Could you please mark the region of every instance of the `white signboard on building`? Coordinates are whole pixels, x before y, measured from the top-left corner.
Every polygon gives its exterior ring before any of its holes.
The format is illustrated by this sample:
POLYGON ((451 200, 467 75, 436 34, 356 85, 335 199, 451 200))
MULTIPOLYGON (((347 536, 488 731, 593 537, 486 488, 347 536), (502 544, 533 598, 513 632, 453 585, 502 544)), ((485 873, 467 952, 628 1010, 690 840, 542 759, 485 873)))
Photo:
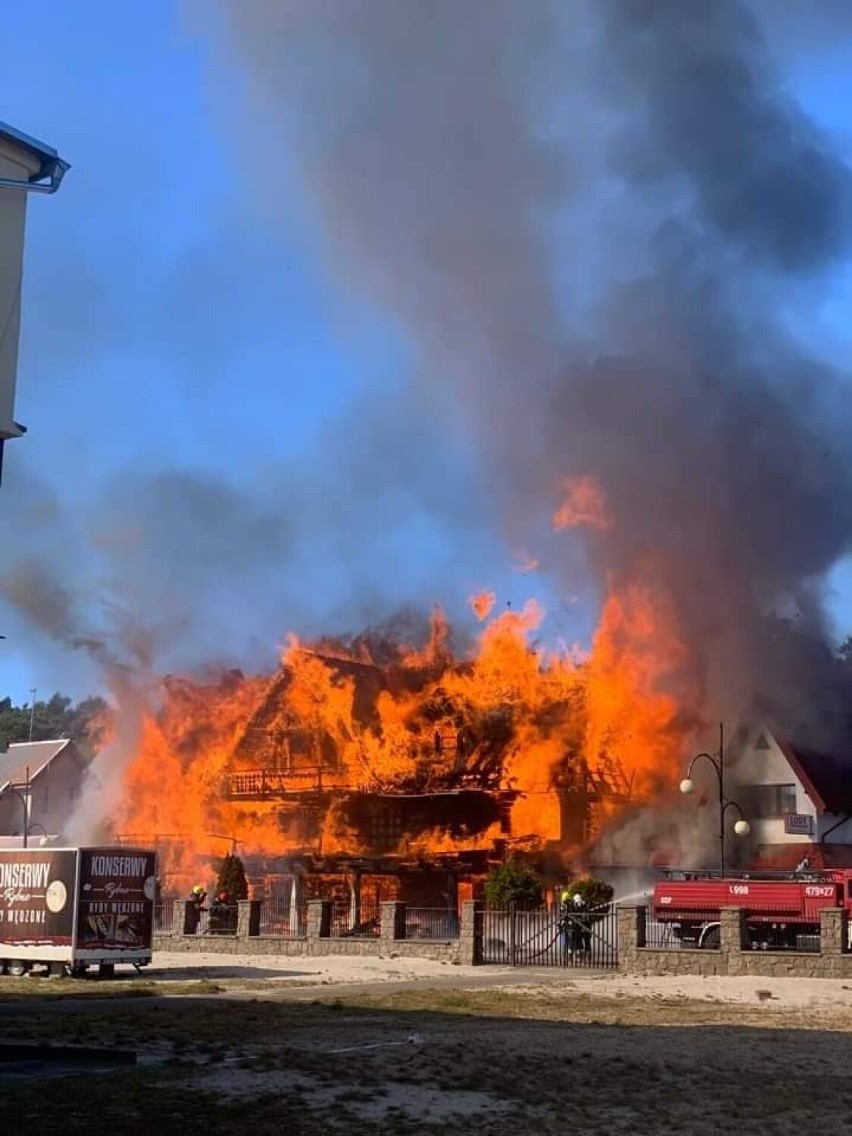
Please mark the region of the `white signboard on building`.
POLYGON ((814 823, 812 816, 804 814, 791 814, 785 814, 785 833, 795 835, 812 836, 814 823))

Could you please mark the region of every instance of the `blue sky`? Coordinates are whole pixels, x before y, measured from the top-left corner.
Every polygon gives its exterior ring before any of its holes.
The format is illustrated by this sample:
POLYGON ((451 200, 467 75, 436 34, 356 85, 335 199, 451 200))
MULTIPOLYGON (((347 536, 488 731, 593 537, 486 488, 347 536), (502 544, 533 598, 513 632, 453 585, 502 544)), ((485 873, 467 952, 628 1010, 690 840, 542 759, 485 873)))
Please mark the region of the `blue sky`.
MULTIPOLYGON (((321 270, 300 195, 294 191, 287 224, 268 225, 249 188, 256 171, 234 169, 232 138, 211 91, 214 62, 207 42, 180 20, 178 7, 164 0, 133 6, 88 0, 80 5, 14 6, 5 16, 6 42, 2 119, 58 148, 73 166, 59 195, 30 203, 17 415, 30 434, 8 449, 7 476, 0 502, 9 537, 55 559, 65 578, 84 588, 83 605, 101 616, 104 597, 157 627, 158 666, 180 668, 203 661, 267 664, 288 629, 336 632, 379 617, 400 602, 439 600, 457 614, 475 589, 495 587, 503 605, 537 594, 553 612, 549 631, 571 640, 587 636, 593 617, 579 577, 575 595, 556 595, 547 578, 519 576, 486 508, 488 494, 451 423, 418 422, 404 393, 406 345, 374 312, 345 307, 321 270), (149 513, 148 479, 162 474, 158 500, 199 492, 211 527, 224 509, 233 509, 240 538, 268 544, 268 556, 250 568, 230 560, 234 550, 187 536, 189 561, 221 559, 227 570, 205 577, 203 602, 185 581, 170 595, 169 566, 157 559, 157 532, 183 525, 182 514, 149 513), (385 403, 387 435, 398 433, 399 482, 375 487, 376 510, 349 507, 346 487, 370 462, 349 447, 366 405, 374 412, 385 403), (134 538, 145 541, 146 556, 133 558, 134 538)), ((34 686, 45 696, 57 688, 79 697, 99 684, 88 658, 53 643, 1 607, 0 691, 23 701, 34 686)), ((839 57, 796 71, 797 91, 811 112, 843 139, 850 125, 852 78, 839 57)), ((790 313, 803 337, 822 319, 832 353, 849 352, 842 316, 852 289, 851 272, 819 313, 790 313)), ((852 625, 852 568, 838 570, 834 605, 839 623, 852 625)), ((376 436, 366 445, 389 448, 382 468, 393 469, 393 445, 376 436)))
MULTIPOLYGON (((30 433, 9 449, 2 507, 25 543, 63 563, 62 579, 83 584, 89 604, 98 608, 104 568, 89 546, 112 538, 97 531, 101 503, 120 491, 122 508, 132 510, 136 501, 126 484, 162 472, 209 478, 266 499, 268 513, 276 510, 269 484, 290 468, 289 482, 316 478, 323 509, 332 509, 346 475, 334 471, 339 437, 356 428, 362 402, 387 399, 389 433, 400 428, 395 403, 405 365, 405 347, 375 313, 346 311, 316 269, 298 196, 294 192, 290 225, 271 227, 257 214, 248 182, 233 166, 232 138, 215 109, 206 43, 182 24, 176 6, 159 0, 139 8, 96 2, 38 12, 18 5, 6 23, 16 50, 5 69, 3 119, 59 149, 73 167, 57 197, 32 199, 28 220, 24 320, 16 413, 30 433)), ((467 539, 458 540, 459 517, 446 524, 442 503, 472 474, 448 427, 425 432, 412 422, 406 429, 414 445, 400 453, 400 485, 387 487, 394 524, 362 518, 347 544, 328 543, 328 531, 346 531, 346 518, 301 536, 296 520, 288 587, 278 588, 274 541, 265 569, 212 584, 204 612, 182 645, 179 618, 160 665, 175 668, 209 662, 267 663, 291 626, 307 634, 350 629, 388 613, 398 602, 438 600, 461 614, 471 593, 493 585, 504 602, 520 605, 532 590, 530 579, 512 571, 512 551, 504 549, 483 508, 478 521, 473 482, 467 539)), ((85 657, 56 646, 9 611, 3 613, 6 641, 0 645, 0 689, 17 699, 59 688, 77 696, 98 684, 97 674, 85 657)), ((570 639, 588 633, 588 619, 574 616, 574 597, 553 599, 556 631, 570 639)), ((138 619, 158 621, 159 611, 137 610, 138 619)))

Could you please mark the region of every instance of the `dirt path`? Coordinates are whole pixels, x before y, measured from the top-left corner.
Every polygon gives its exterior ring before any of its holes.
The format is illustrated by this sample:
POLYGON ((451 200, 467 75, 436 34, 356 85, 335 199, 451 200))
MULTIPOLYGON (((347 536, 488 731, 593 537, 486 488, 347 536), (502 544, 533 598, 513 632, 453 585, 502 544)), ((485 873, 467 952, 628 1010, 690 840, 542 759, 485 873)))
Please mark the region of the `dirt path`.
POLYGON ((294 960, 271 956, 240 956, 224 961, 221 955, 178 955, 157 957, 156 964, 139 976, 130 971, 113 981, 48 979, 44 977, 0 980, 0 1016, 8 1016, 22 999, 43 1002, 46 1013, 94 1012, 104 998, 120 1003, 168 1005, 177 997, 226 1001, 313 1001, 423 991, 504 989, 544 1004, 574 999, 580 991, 600 999, 686 1000, 691 1002, 751 1005, 764 1002, 772 1009, 801 1008, 852 1011, 852 984, 842 980, 735 978, 688 976, 650 978, 576 968, 459 967, 427 960, 337 958, 294 960))
POLYGON ((687 997, 676 989, 662 993, 652 984, 636 993, 624 989, 624 979, 594 976, 506 985, 505 975, 485 975, 477 989, 423 982, 371 983, 367 996, 345 993, 344 986, 282 991, 273 998, 133 999, 46 1004, 37 999, 5 1008, 0 1035, 33 1041, 137 1048, 143 1063, 137 1071, 93 1078, 79 1077, 5 1090, 4 1120, 25 1122, 42 1136, 150 1135, 155 1106, 157 1136, 252 1136, 281 1130, 292 1136, 331 1134, 487 1133, 491 1136, 580 1133, 584 1136, 670 1136, 674 1131, 709 1136, 733 1129, 783 1136, 808 1130, 841 1134, 852 1130, 852 1008, 817 1004, 806 1011, 784 982, 770 999, 740 984, 728 989, 728 999, 687 997))

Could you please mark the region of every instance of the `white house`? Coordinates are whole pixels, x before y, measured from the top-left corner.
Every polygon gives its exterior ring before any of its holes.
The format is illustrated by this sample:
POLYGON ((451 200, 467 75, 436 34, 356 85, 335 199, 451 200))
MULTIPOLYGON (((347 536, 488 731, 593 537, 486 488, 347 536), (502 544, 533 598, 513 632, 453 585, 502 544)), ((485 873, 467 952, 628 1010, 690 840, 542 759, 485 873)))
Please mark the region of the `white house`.
POLYGON ((3 448, 7 440, 22 436, 26 429, 15 421, 14 410, 20 325, 25 223, 27 198, 30 193, 52 193, 57 190, 68 167, 55 150, 0 121, 0 477, 2 473, 3 448))
POLYGON ((794 866, 804 855, 808 855, 813 866, 852 866, 852 760, 843 762, 835 756, 814 751, 783 739, 763 725, 740 730, 727 752, 728 794, 740 804, 750 824, 754 853, 759 864, 786 867, 794 866))
POLYGON ((53 740, 11 744, 6 753, 0 753, 0 836, 22 839, 25 828, 35 843, 39 838, 60 833, 71 818, 83 792, 89 760, 70 739, 53 740))

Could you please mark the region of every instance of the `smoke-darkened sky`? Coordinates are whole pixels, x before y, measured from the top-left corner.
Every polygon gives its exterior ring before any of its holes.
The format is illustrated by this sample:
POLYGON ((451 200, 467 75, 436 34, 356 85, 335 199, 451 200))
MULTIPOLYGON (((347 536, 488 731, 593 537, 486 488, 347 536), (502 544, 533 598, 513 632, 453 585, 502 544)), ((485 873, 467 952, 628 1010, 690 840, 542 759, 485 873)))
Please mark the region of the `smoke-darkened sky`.
POLYGON ((792 602, 818 629, 820 584, 852 540, 852 469, 845 418, 849 228, 849 79, 843 63, 852 23, 834 3, 751 6, 726 1, 694 7, 663 0, 549 3, 355 0, 315 4, 223 1, 179 10, 161 1, 132 16, 100 2, 42 24, 17 12, 5 119, 57 146, 74 166, 57 198, 32 202, 18 414, 31 433, 8 450, 0 571, 13 572, 0 679, 19 698, 31 685, 81 692, 96 681, 89 654, 68 649, 70 639, 116 627, 160 667, 268 661, 286 630, 337 632, 386 615, 399 603, 440 601, 458 611, 473 590, 494 585, 503 602, 540 594, 554 613, 550 635, 586 636, 601 583, 657 557, 693 643, 706 645, 709 664, 749 686, 763 645, 751 617, 767 605, 792 602), (620 523, 589 547, 549 531, 559 477, 591 471, 600 476, 620 523), (37 613, 21 590, 30 579, 55 590, 37 613), (542 558, 542 573, 523 577, 511 567, 525 550, 542 558), (42 59, 38 78, 23 61, 42 59))

